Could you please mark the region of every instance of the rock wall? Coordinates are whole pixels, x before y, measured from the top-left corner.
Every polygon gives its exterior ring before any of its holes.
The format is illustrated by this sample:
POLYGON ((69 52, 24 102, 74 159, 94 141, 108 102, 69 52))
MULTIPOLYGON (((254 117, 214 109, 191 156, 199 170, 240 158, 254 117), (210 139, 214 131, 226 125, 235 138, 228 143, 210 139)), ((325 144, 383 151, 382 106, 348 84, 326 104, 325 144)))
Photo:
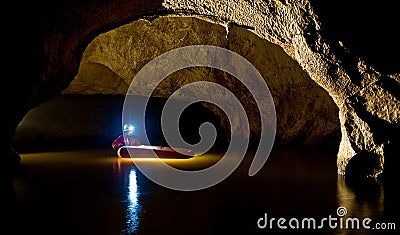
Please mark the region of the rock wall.
MULTIPOLYGON (((212 45, 226 48, 238 53, 248 60, 256 67, 263 77, 271 90, 277 112, 277 144, 316 145, 338 145, 340 138, 340 127, 337 107, 328 93, 316 84, 301 67, 278 46, 259 37, 245 28, 233 25, 228 29, 220 25, 194 17, 165 16, 157 18, 151 21, 141 20, 125 25, 99 36, 91 42, 84 53, 78 74, 63 94, 102 94, 125 95, 129 86, 141 68, 149 61, 166 52, 176 48, 191 45, 212 45)), ((259 112, 247 89, 241 86, 235 78, 224 72, 205 68, 192 68, 173 73, 164 80, 155 92, 154 96, 167 98, 177 89, 188 83, 199 81, 210 81, 215 82, 228 88, 235 93, 244 106, 250 120, 250 129, 254 138, 260 134, 261 128, 258 116, 259 112)), ((208 106, 220 116, 226 129, 232 128, 219 108, 208 106)), ((150 89, 152 84, 145 85, 150 89)))
POLYGON ((345 174, 347 165, 356 154, 363 151, 370 153, 371 157, 378 156, 376 164, 363 164, 370 161, 366 156, 353 165, 352 169, 362 169, 368 166, 367 177, 375 177, 382 173, 384 164, 384 156, 394 162, 396 145, 395 141, 399 139, 399 119, 393 120, 386 110, 393 110, 395 114, 399 112, 400 101, 396 94, 400 93, 398 83, 400 74, 389 74, 377 71, 373 66, 354 54, 339 40, 332 40, 325 34, 320 21, 309 1, 250 1, 238 1, 229 4, 225 1, 202 1, 201 5, 196 1, 166 1, 165 6, 176 11, 208 16, 227 22, 234 22, 252 29, 255 34, 281 46, 287 54, 297 61, 308 73, 310 77, 328 92, 339 108, 342 137, 338 155, 338 174, 345 174), (368 111, 366 105, 369 95, 373 95, 374 111, 368 111), (387 91, 388 84, 392 84, 392 91, 387 91), (386 154, 385 149, 391 149, 386 154), (380 117, 376 113, 381 113, 380 117))
MULTIPOLYGON (((11 20, 5 14, 3 21, 8 23, 4 27, 5 63, 4 68, 15 73, 10 75, 6 93, 8 99, 3 101, 4 118, 0 128, 0 151, 4 158, 4 171, 8 172, 9 166, 17 162, 15 150, 12 145, 12 138, 19 123, 30 110, 62 92, 67 87, 77 74, 83 53, 90 42, 100 34, 139 19, 152 19, 164 15, 196 16, 227 27, 235 24, 246 28, 261 38, 280 46, 286 54, 296 61, 312 79, 330 95, 338 108, 342 136, 338 157, 338 173, 343 174, 351 169, 367 176, 377 177, 383 171, 396 173, 398 162, 399 145, 400 75, 398 65, 398 45, 396 37, 397 19, 392 20, 386 16, 397 16, 396 8, 390 3, 358 1, 351 9, 342 1, 325 1, 303 0, 294 1, 272 0, 235 1, 215 0, 154 0, 150 1, 132 0, 112 0, 108 1, 92 0, 75 1, 61 0, 49 3, 44 1, 20 1, 7 3, 7 11, 15 14, 18 20, 11 20), (365 31, 345 30, 345 36, 340 29, 347 26, 351 19, 341 20, 326 16, 338 15, 340 19, 348 12, 347 16, 360 16, 352 13, 364 12, 365 6, 369 6, 366 23, 365 31), (371 42, 375 45, 377 39, 379 48, 385 48, 387 53, 395 56, 389 59, 387 65, 395 65, 388 69, 376 65, 378 61, 385 61, 384 57, 378 57, 373 60, 359 56, 357 52, 370 51, 366 42, 371 42), (384 27, 390 33, 383 35, 379 34, 384 27), (354 37, 362 39, 350 43, 354 37), (344 24, 335 27, 340 21, 344 24), (344 36, 342 40, 337 34, 344 36), (22 26, 19 22, 27 23, 22 26)), ((364 24, 363 19, 354 18, 360 26, 364 24)))

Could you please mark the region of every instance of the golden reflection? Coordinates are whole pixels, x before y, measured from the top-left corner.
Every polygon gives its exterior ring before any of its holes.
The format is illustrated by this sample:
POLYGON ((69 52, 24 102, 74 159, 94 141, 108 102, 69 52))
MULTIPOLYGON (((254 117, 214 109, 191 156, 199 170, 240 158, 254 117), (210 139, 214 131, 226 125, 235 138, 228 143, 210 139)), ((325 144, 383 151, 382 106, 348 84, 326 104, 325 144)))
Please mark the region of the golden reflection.
MULTIPOLYGON (((337 182, 337 194, 338 206, 347 208, 346 217, 362 219, 367 218, 375 219, 379 219, 383 217, 384 213, 384 192, 382 184, 377 180, 372 179, 368 181, 352 181, 346 180, 345 176, 341 175, 338 175, 337 182)), ((347 230, 341 230, 340 234, 351 234, 355 231, 347 230)), ((370 234, 365 231, 365 234, 370 234)))
POLYGON ((132 163, 133 165, 137 162, 148 164, 155 168, 161 164, 161 163, 165 163, 175 168, 185 170, 199 170, 207 168, 213 165, 223 158, 223 154, 213 153, 206 153, 208 154, 198 155, 192 158, 186 159, 179 159, 157 158, 120 158, 121 163, 132 163))

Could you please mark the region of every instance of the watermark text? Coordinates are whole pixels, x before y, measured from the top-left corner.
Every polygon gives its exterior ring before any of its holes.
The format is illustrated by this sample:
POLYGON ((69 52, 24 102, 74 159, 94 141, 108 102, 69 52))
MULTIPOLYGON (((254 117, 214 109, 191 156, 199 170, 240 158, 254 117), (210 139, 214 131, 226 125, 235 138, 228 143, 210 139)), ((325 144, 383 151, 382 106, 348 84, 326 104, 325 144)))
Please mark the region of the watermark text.
POLYGON ((310 217, 299 218, 269 217, 267 213, 263 213, 265 214, 257 220, 257 225, 259 229, 283 229, 281 230, 290 229, 311 229, 315 230, 322 229, 349 229, 353 230, 362 229, 396 230, 396 223, 392 222, 374 222, 371 218, 367 217, 363 218, 351 217, 346 216, 347 214, 347 209, 344 207, 338 207, 335 215, 329 215, 325 217, 319 219, 310 217))

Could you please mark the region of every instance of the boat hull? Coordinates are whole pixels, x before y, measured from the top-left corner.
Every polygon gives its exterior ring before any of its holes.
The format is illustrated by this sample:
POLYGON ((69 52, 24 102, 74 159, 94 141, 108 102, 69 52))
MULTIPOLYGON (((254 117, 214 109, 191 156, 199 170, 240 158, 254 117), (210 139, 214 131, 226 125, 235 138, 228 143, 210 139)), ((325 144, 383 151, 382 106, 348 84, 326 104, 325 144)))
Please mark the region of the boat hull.
POLYGON ((156 158, 155 152, 159 158, 168 159, 186 159, 194 157, 195 153, 192 150, 180 148, 175 148, 176 150, 172 149, 174 148, 159 146, 155 146, 142 145, 138 146, 123 146, 118 149, 117 152, 118 157, 123 158, 156 158))

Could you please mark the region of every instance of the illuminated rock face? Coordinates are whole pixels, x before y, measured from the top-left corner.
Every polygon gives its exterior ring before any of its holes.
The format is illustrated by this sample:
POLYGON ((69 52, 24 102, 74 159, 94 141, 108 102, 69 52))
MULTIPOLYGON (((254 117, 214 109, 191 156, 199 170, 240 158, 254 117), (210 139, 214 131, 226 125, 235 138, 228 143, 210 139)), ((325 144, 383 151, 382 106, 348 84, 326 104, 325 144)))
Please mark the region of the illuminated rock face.
MULTIPOLYGON (((354 54, 354 44, 349 46, 328 35, 334 35, 328 26, 335 24, 322 24, 314 8, 318 4, 308 0, 292 1, 244 1, 205 0, 200 2, 195 0, 141 1, 116 0, 107 2, 94 0, 75 3, 68 1, 58 1, 50 5, 30 2, 26 3, 26 10, 21 9, 20 1, 15 7, 16 12, 20 12, 20 19, 28 23, 26 31, 12 26, 4 30, 9 32, 6 51, 8 58, 5 67, 13 71, 19 71, 19 75, 12 78, 8 98, 16 102, 5 102, 5 120, 1 126, 2 153, 7 153, 11 139, 19 122, 30 109, 54 96, 59 94, 67 87, 77 74, 82 55, 87 45, 98 35, 116 27, 141 18, 155 18, 161 15, 178 14, 184 16, 197 16, 215 22, 210 26, 220 31, 218 24, 227 26, 229 38, 234 38, 233 42, 222 40, 218 42, 238 51, 245 48, 237 47, 235 37, 248 37, 260 43, 273 43, 281 47, 286 54, 298 63, 308 76, 329 94, 338 109, 342 137, 338 154, 338 172, 343 175, 350 160, 358 153, 363 152, 362 157, 350 164, 352 169, 371 167, 370 164, 363 164, 365 157, 372 156, 379 159, 373 166, 374 170, 354 171, 358 172, 373 172, 368 174, 375 176, 397 163, 399 133, 400 93, 400 75, 398 69, 382 70, 354 54), (39 4, 40 12, 32 12, 29 4, 39 4), (24 57, 25 69, 20 70, 20 59, 24 57), (261 38, 250 37, 244 27, 261 38), (229 27, 236 24, 242 27, 229 27)), ((118 81, 122 78, 128 84, 133 71, 117 70, 117 66, 108 66, 102 70, 118 81)), ((127 87, 113 84, 115 93, 123 92, 127 87)), ((250 62, 263 64, 257 56, 249 55, 250 62)), ((137 61, 136 69, 144 61, 137 61)), ((178 46, 183 45, 176 41, 173 45, 178 46)), ((149 59, 157 54, 145 56, 149 59)), ((266 81, 274 76, 266 76, 266 81)), ((277 90, 277 97, 282 94, 277 90)))
MULTIPOLYGON (((146 63, 160 55, 175 48, 192 45, 211 45, 227 48, 243 56, 253 64, 259 71, 269 87, 273 97, 277 114, 277 133, 276 144, 317 145, 337 145, 340 137, 340 127, 337 107, 328 93, 316 84, 301 67, 278 46, 260 38, 245 28, 234 26, 230 27, 228 33, 225 27, 193 17, 160 17, 151 22, 140 20, 101 35, 92 42, 85 51, 78 74, 63 94, 102 94, 125 95, 129 86, 137 73, 146 63)), ((250 120, 250 129, 254 137, 260 135, 261 127, 258 118, 258 109, 247 89, 240 87, 237 80, 225 72, 203 68, 193 68, 189 70, 179 71, 167 77, 160 85, 154 95, 160 97, 167 98, 177 89, 188 83, 199 81, 209 81, 217 83, 232 90, 243 104, 250 120)), ((208 107, 223 118, 222 124, 227 128, 239 128, 231 125, 224 115, 214 106, 208 107)), ((149 83, 145 85, 145 89, 152 89, 149 78, 149 83)))

